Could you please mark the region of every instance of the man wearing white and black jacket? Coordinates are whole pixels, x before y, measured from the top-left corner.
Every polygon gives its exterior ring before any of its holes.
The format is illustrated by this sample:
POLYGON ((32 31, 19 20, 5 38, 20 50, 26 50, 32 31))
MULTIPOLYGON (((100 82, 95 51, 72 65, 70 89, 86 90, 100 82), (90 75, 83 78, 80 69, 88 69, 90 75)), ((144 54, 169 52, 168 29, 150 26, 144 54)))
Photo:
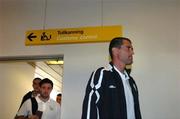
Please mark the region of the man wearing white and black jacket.
POLYGON ((81 119, 142 119, 140 110, 138 94, 138 90, 134 80, 133 79, 126 71, 125 66, 133 63, 133 57, 134 53, 131 41, 127 38, 123 37, 118 37, 111 40, 109 47, 109 52, 112 60, 107 68, 100 68, 93 72, 90 78, 86 89, 86 93, 84 99, 81 119))

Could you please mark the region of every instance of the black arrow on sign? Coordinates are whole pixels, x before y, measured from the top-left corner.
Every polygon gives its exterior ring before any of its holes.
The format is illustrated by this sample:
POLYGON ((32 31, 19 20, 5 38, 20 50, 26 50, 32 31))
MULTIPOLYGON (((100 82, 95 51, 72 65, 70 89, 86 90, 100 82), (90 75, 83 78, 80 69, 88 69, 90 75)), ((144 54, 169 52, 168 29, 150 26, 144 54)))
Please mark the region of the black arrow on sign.
POLYGON ((36 38, 38 36, 33 36, 33 33, 29 34, 27 38, 31 41, 33 41, 32 38, 36 38))

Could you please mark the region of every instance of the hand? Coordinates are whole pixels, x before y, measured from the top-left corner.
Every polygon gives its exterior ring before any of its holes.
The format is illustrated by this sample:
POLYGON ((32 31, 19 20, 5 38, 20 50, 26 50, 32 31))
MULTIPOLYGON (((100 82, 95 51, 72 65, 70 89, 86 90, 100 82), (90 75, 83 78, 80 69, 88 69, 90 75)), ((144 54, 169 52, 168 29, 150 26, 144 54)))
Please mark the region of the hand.
POLYGON ((38 119, 40 118, 36 115, 31 115, 31 117, 30 115, 28 119, 38 119))

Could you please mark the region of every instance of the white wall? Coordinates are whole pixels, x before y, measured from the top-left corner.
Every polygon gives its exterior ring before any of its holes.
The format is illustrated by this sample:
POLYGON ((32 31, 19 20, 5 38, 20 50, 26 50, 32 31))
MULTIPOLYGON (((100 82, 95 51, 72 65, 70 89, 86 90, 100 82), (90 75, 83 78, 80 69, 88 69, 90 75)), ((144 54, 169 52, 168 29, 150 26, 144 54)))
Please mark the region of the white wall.
POLYGON ((29 91, 32 90, 32 80, 34 77, 34 68, 28 64, 24 62, 10 62, 2 63, 1 61, 0 66, 0 79, 1 83, 0 84, 1 97, 0 118, 3 119, 13 119, 18 109, 22 99, 22 96, 29 91))
MULTIPOLYGON (((131 38, 134 44, 135 52, 134 62, 132 75, 133 75, 138 85, 140 92, 140 100, 143 118, 148 119, 180 119, 180 76, 179 72, 180 66, 180 18, 180 4, 179 0, 104 0, 103 9, 103 25, 122 25, 124 28, 124 36, 131 38)), ((108 43, 88 44, 58 45, 34 46, 24 46, 25 36, 25 31, 33 29, 41 29, 43 25, 43 11, 44 7, 43 0, 0 0, 0 16, 1 20, 0 43, 0 56, 20 56, 43 55, 64 54, 64 58, 65 62, 64 67, 64 74, 62 112, 62 119, 79 119, 81 114, 81 109, 86 83, 92 71, 96 68, 107 63, 108 59, 108 43)), ((47 10, 46 28, 64 28, 71 27, 92 26, 101 25, 101 5, 99 0, 68 0, 49 0, 47 10)), ((9 91, 5 91, 5 93, 9 93, 9 91)))

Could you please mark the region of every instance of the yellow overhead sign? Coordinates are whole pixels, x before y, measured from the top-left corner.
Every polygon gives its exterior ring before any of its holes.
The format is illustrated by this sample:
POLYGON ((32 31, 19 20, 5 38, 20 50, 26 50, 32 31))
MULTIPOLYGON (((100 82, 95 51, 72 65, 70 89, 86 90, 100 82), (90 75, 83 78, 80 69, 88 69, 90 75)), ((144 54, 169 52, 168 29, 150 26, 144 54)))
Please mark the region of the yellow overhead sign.
POLYGON ((96 27, 91 27, 73 28, 56 29, 40 30, 35 30, 27 31, 26 34, 26 39, 25 44, 28 45, 39 45, 56 44, 66 44, 77 43, 81 43, 100 42, 106 42, 111 40, 112 38, 122 36, 122 27, 120 26, 98 26, 96 27))

